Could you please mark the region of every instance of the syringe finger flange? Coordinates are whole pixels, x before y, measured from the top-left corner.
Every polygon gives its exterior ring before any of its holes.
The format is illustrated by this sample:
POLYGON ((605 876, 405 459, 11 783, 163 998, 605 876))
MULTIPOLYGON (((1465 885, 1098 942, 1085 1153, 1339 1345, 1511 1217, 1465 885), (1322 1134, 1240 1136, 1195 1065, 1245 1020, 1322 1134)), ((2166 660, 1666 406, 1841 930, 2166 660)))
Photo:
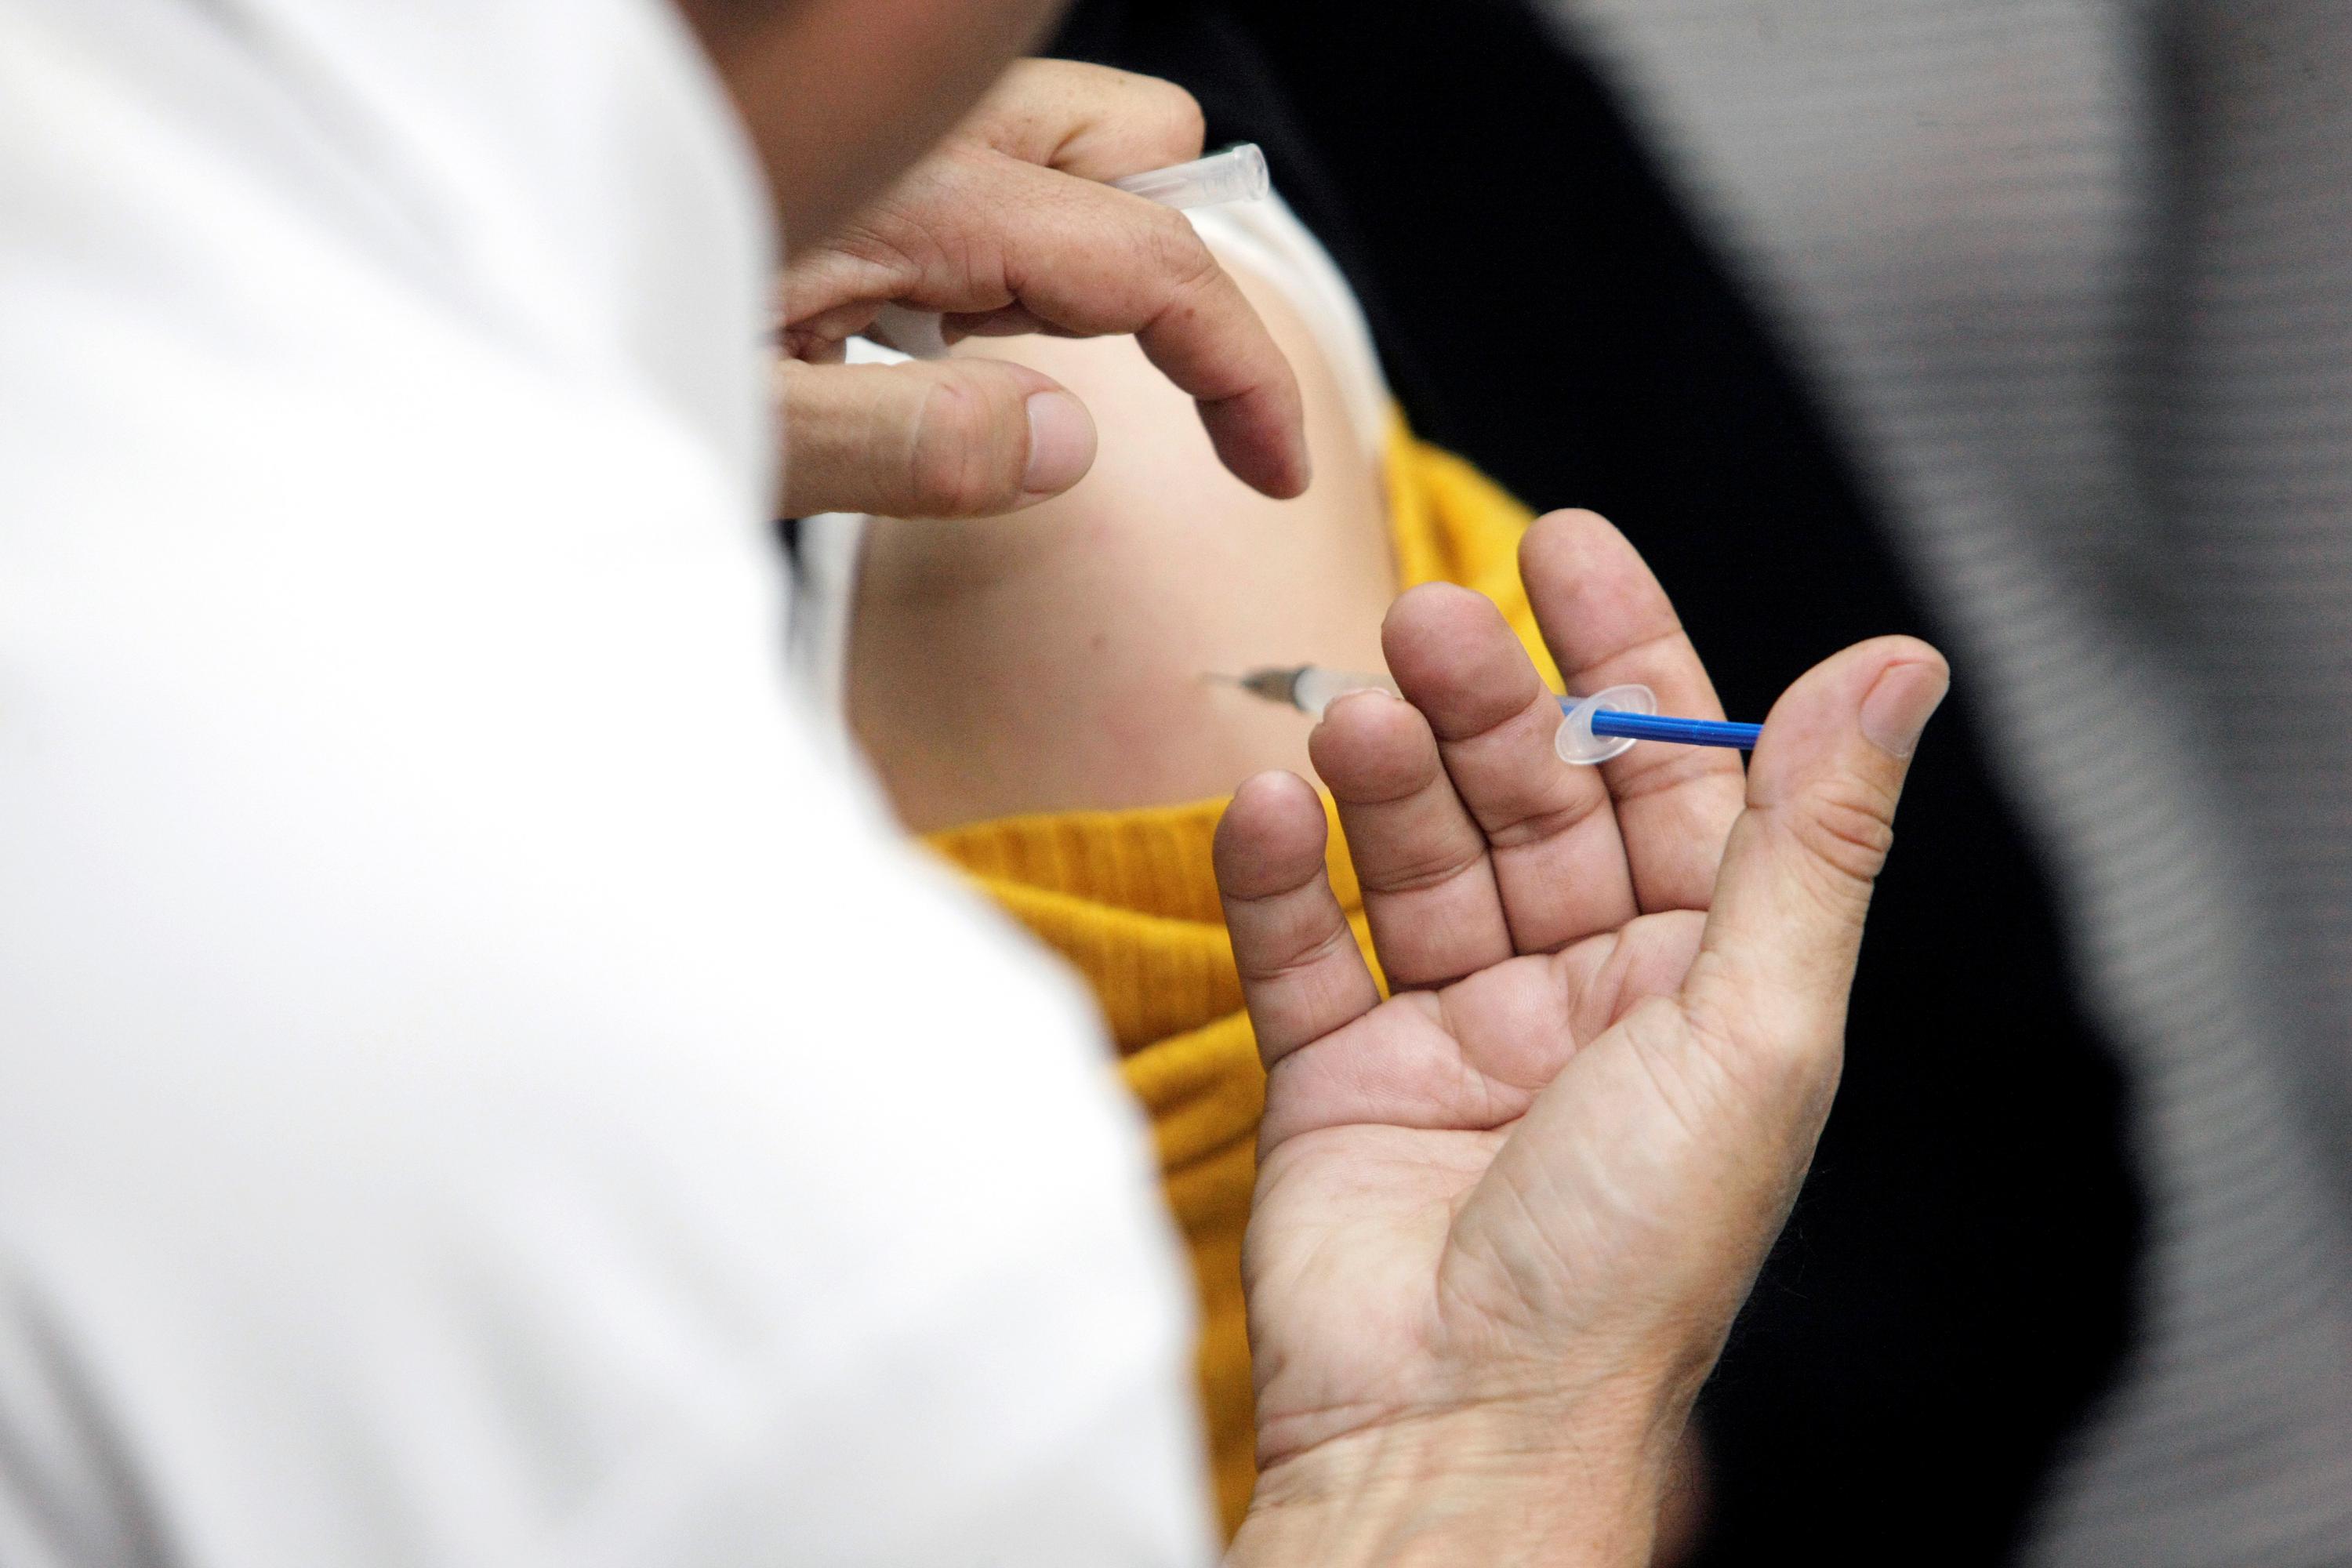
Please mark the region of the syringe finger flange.
POLYGON ((1579 765, 1597 765, 1624 753, 1637 742, 1632 737, 1598 735, 1593 729, 1594 715, 1604 710, 1652 715, 1657 711, 1655 693, 1644 684, 1628 683, 1611 687, 1581 699, 1562 697, 1563 718, 1555 736, 1555 752, 1565 762, 1579 765))

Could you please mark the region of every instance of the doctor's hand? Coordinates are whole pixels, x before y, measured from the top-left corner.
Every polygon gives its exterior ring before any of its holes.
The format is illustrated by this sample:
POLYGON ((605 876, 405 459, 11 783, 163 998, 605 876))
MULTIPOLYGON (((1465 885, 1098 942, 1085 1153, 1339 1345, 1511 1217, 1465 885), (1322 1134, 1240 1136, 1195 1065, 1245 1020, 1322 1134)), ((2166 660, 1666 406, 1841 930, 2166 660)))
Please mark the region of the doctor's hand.
POLYGON ((969 517, 1007 512, 1067 490, 1092 464, 1096 433, 1084 405, 1045 374, 999 361, 954 359, 885 367, 839 364, 844 341, 870 329, 886 303, 942 313, 945 335, 1134 334, 1155 366, 1193 398, 1221 460, 1244 481, 1276 498, 1298 495, 1309 480, 1300 395, 1292 373, 1261 321, 1181 213, 1115 189, 1106 182, 1201 155, 1202 114, 1188 93, 1157 79, 1069 61, 1024 61, 943 144, 836 236, 789 259, 782 285, 780 393, 784 437, 784 514, 857 510, 898 517, 969 517))
MULTIPOLYGON (((1774 707, 1746 776, 1732 752, 1650 743, 1597 770, 1564 765, 1551 751, 1560 710, 1493 605, 1465 590, 1433 584, 1402 596, 1383 629, 1388 663, 1408 700, 1370 692, 1341 698, 1312 737, 1311 754, 1338 805, 1391 998, 1382 1002, 1326 880, 1321 805, 1294 775, 1261 774, 1239 791, 1217 834, 1217 868, 1249 1010, 1269 1069, 1257 1193, 1244 1253, 1262 1474, 1233 1563, 1644 1563, 1662 1481, 1689 1409, 1804 1173, 1839 1078, 1847 991, 1910 752, 1947 685, 1944 660, 1924 643, 1891 637, 1845 650, 1807 674, 1774 707)), ((1639 680, 1673 713, 1719 717, 1711 684, 1656 584, 1625 540, 1591 513, 1555 513, 1527 535, 1521 568, 1547 641, 1573 691, 1639 680)))

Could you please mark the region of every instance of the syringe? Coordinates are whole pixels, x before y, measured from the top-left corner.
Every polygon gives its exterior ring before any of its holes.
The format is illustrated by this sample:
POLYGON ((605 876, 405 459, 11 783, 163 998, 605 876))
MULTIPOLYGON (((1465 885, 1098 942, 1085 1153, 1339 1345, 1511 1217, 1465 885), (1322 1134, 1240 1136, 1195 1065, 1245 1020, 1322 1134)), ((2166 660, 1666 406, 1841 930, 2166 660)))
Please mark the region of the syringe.
MULTIPOLYGON (((1109 182, 1116 189, 1179 210, 1265 197, 1270 189, 1268 164, 1258 144, 1244 142, 1203 158, 1159 169, 1144 171, 1109 182)), ((934 360, 948 353, 939 314, 891 303, 884 305, 873 324, 873 337, 916 359, 934 360)))
POLYGON ((1591 766, 1621 755, 1640 741, 1750 750, 1760 737, 1761 724, 1657 715, 1655 693, 1644 684, 1624 683, 1582 698, 1559 697, 1564 718, 1555 736, 1555 752, 1566 762, 1591 766))
MULTIPOLYGON (((1629 682, 1584 697, 1557 697, 1563 717, 1553 744, 1561 760, 1581 765, 1595 765, 1624 753, 1640 740, 1748 750, 1756 744, 1761 725, 1658 715, 1654 692, 1645 685, 1629 682)), ((1303 667, 1261 668, 1230 679, 1260 697, 1289 705, 1319 719, 1331 701, 1349 691, 1381 689, 1395 696, 1397 688, 1386 677, 1355 674, 1303 667)))
POLYGON ((1270 190, 1270 175, 1265 157, 1257 143, 1243 142, 1191 162, 1135 174, 1110 182, 1115 188, 1171 208, 1183 209, 1265 197, 1270 190))

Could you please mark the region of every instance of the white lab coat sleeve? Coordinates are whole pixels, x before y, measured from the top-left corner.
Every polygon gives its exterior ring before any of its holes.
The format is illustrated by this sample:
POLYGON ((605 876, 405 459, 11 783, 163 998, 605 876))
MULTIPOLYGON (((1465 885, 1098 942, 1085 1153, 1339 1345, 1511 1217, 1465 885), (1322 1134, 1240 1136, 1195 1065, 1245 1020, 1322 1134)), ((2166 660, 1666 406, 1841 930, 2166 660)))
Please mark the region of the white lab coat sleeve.
POLYGON ((764 262, 714 103, 662 9, 640 0, 310 4, 299 36, 272 33, 273 3, 0 1, 0 1564, 257 1568, 436 1564, 1197 1564, 1210 1554, 1180 1274, 1140 1129, 1076 986, 886 833, 865 787, 818 759, 783 690, 777 558, 762 529, 757 326, 764 262))

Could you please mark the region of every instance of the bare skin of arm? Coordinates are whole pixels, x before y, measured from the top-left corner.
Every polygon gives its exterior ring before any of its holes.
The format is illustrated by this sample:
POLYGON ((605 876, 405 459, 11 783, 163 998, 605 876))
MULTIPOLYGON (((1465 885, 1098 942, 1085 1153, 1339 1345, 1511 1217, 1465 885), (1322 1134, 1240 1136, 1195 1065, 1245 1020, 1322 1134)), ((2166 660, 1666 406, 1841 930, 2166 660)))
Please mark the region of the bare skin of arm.
POLYGON ((1300 377, 1315 481, 1304 496, 1286 502, 1255 492, 1220 465, 1189 401, 1126 339, 969 339, 957 353, 1013 360, 1051 374, 1088 405, 1100 435, 1091 472, 1066 494, 1008 517, 979 521, 876 521, 867 531, 850 650, 847 703, 852 723, 907 826, 919 832, 1011 814, 1160 805, 1218 796, 1263 768, 1304 769, 1310 719, 1202 677, 1276 663, 1381 671, 1380 621, 1397 589, 1378 476, 1311 333, 1280 292, 1236 268, 1234 273, 1300 377))

